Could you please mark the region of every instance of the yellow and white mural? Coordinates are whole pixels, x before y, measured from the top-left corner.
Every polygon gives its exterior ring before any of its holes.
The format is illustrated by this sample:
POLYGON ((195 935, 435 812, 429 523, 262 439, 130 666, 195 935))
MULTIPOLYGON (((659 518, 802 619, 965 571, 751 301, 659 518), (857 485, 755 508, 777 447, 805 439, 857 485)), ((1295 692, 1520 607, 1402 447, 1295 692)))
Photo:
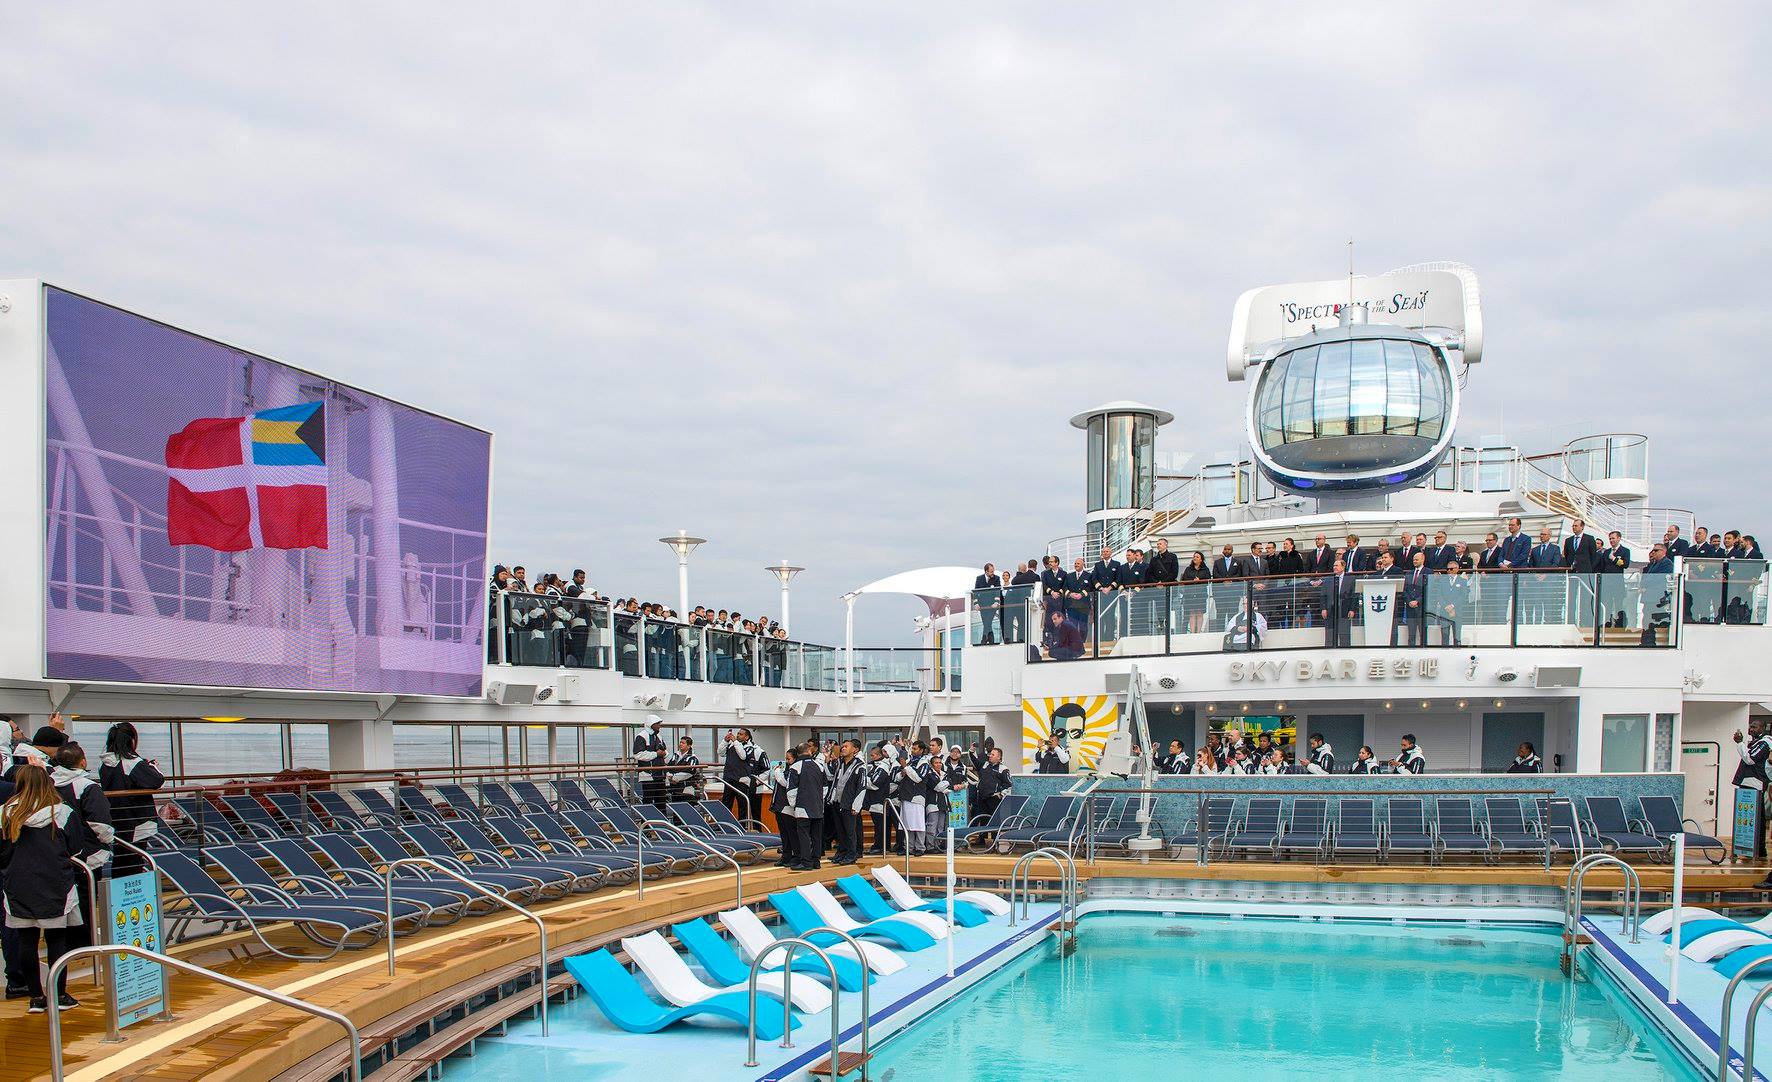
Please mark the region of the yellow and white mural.
POLYGON ((1063 731, 1073 771, 1093 769, 1118 723, 1118 705, 1115 699, 1106 695, 1028 699, 1023 700, 1022 772, 1032 772, 1035 754, 1055 729, 1063 731))

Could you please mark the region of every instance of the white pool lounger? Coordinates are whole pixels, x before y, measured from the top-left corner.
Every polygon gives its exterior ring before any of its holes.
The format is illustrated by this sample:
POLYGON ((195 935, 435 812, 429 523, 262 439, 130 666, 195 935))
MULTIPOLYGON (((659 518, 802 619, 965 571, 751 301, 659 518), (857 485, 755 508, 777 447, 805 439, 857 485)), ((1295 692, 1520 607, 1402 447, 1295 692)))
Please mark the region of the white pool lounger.
POLYGON ((1720 930, 1700 937, 1683 947, 1681 952, 1684 957, 1701 962, 1714 961, 1733 951, 1743 947, 1772 943, 1766 934, 1758 929, 1745 928, 1720 930))
MULTIPOLYGON (((742 956, 748 961, 752 961, 777 938, 748 906, 719 913, 722 925, 732 936, 742 956)), ((859 941, 862 954, 871 972, 876 975, 890 974, 906 968, 907 963, 885 945, 873 942, 859 941)), ((855 959, 857 955, 848 944, 840 943, 825 947, 832 955, 855 959)), ((773 966, 781 964, 773 955, 769 964, 773 966)))
MULTIPOLYGON (((1641 932, 1662 935, 1671 931, 1674 910, 1670 907, 1642 919, 1641 932)), ((1727 919, 1726 915, 1705 908, 1685 905, 1682 909, 1682 922, 1687 923, 1701 919, 1727 919)))
MULTIPOLYGON (((824 884, 815 882, 800 886, 799 890, 830 928, 850 933, 865 926, 867 922, 858 921, 851 916, 824 884)), ((936 939, 945 939, 950 931, 944 919, 931 913, 921 912, 901 912, 888 919, 905 921, 920 928, 936 939)))
MULTIPOLYGON (((623 949, 646 976, 658 993, 674 1006, 685 1007, 694 1005, 725 992, 746 992, 745 984, 722 988, 709 985, 693 972, 685 961, 660 933, 654 931, 621 940, 623 949)), ((832 993, 829 988, 810 978, 792 982, 793 1006, 807 1013, 818 1013, 830 1009, 832 993)), ((758 979, 758 988, 780 999, 785 981, 782 973, 762 973, 758 979)))
MULTIPOLYGON (((887 893, 888 897, 903 909, 910 910, 931 901, 920 896, 896 869, 889 865, 884 864, 874 868, 872 873, 875 880, 887 893)), ((994 893, 980 890, 956 891, 954 896, 957 901, 965 901, 993 915, 1001 916, 1010 913, 1010 903, 994 893)))

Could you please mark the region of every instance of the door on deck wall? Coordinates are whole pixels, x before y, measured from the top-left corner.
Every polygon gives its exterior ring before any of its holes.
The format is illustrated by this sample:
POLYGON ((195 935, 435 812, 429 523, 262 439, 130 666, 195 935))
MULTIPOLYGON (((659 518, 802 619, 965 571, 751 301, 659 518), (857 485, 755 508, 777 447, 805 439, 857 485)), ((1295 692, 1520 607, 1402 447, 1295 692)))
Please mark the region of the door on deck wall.
POLYGON ((1711 741, 1682 742, 1680 768, 1685 778, 1685 790, 1681 815, 1696 822, 1700 831, 1718 837, 1719 819, 1718 806, 1720 779, 1718 743, 1711 741))

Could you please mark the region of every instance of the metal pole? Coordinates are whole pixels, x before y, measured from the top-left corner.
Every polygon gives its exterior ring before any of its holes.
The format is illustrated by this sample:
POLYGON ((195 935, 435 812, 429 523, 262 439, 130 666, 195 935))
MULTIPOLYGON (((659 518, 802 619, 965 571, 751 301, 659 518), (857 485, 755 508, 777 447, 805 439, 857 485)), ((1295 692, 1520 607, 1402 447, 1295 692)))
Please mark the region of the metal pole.
MULTIPOLYGON (((176 958, 130 945, 115 944, 78 948, 65 954, 49 968, 48 988, 55 988, 68 965, 76 959, 104 954, 127 954, 216 981, 234 989, 334 1022, 346 1030, 351 1052, 348 1075, 352 1082, 361 1082, 361 1038, 355 1025, 344 1015, 176 958)), ((64 1076, 59 997, 49 996, 49 1023, 53 1082, 62 1082, 64 1076)))
MULTIPOLYGON (((1730 1033, 1733 996, 1739 984, 1761 966, 1772 965, 1772 956, 1755 960, 1744 967, 1730 980, 1723 993, 1720 1019, 1718 1028, 1719 1038, 1718 1060, 1716 1077, 1719 1082, 1729 1082, 1728 1056, 1730 1047, 1730 1033)), ((1744 1074, 1743 1079, 1752 1078, 1744 1074)))
POLYGON ((1682 920, 1683 892, 1683 871, 1685 856, 1685 833, 1681 832, 1674 835, 1673 843, 1674 865, 1672 899, 1673 914, 1668 952, 1670 963, 1670 973, 1667 1002, 1670 1006, 1678 1003, 1678 992, 1682 953, 1679 946, 1682 920))
MULTIPOLYGON (((747 990, 747 1028, 748 1052, 745 1067, 754 1068, 760 1065, 756 1052, 756 1026, 758 979, 766 958, 779 949, 786 952, 782 969, 783 979, 784 1030, 782 1048, 791 1048, 792 1009, 790 996, 792 964, 795 951, 803 948, 812 951, 824 961, 831 978, 832 996, 831 1019, 832 1079, 838 1078, 840 1028, 837 989, 839 983, 835 966, 829 954, 805 938, 791 937, 777 940, 765 946, 752 961, 747 990)), ((865 1054, 867 1018, 866 1008, 867 964, 857 945, 856 954, 863 966, 863 1048, 865 1054)), ((854 940, 845 935, 845 939, 854 944, 854 940)))

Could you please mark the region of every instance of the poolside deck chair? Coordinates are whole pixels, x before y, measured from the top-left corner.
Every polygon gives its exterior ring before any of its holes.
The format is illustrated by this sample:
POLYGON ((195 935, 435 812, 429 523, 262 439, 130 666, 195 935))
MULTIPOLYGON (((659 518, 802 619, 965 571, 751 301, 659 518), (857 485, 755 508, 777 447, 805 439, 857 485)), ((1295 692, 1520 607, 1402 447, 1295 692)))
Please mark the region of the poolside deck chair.
POLYGON ((1754 929, 1744 927, 1719 930, 1695 939, 1680 949, 1682 955, 1695 961, 1712 962, 1745 948, 1767 948, 1758 952, 1763 956, 1772 952, 1772 938, 1754 929))
MULTIPOLYGON (((561 887, 570 892, 589 892, 601 887, 605 877, 605 871, 582 862, 573 862, 564 858, 554 861, 513 849, 508 856, 505 851, 507 847, 494 840, 481 825, 458 820, 449 822, 446 827, 477 866, 492 867, 534 877, 551 887, 561 887)), ((427 855, 435 855, 433 850, 449 851, 449 843, 437 829, 410 825, 406 832, 427 855)))
POLYGON ((1560 849, 1569 851, 1574 859, 1579 860, 1586 850, 1598 847, 1601 843, 1579 818, 1573 800, 1565 798, 1536 798, 1535 803, 1542 835, 1560 849))
POLYGON ((1077 802, 1076 797, 1064 796, 1047 797, 1040 807, 1036 817, 1029 825, 1007 828, 999 832, 997 846, 1000 853, 1007 853, 1017 846, 1039 846, 1045 838, 1056 832, 1062 836, 1072 815, 1076 812, 1077 802))
POLYGON ((699 824, 708 830, 716 837, 756 842, 765 849, 778 848, 779 836, 767 832, 746 830, 725 806, 716 801, 679 801, 667 804, 667 808, 680 822, 699 824), (711 812, 710 805, 726 813, 724 818, 711 812))
POLYGON ((895 911, 885 916, 858 922, 822 882, 811 882, 796 888, 828 926, 837 930, 853 933, 856 927, 884 920, 896 920, 915 926, 937 941, 950 936, 950 929, 945 919, 928 912, 912 911, 895 911))
POLYGON ((302 793, 283 791, 263 794, 284 822, 286 832, 298 835, 304 835, 323 828, 320 816, 314 811, 310 802, 305 801, 302 793))
POLYGON ((156 867, 184 897, 163 915, 167 921, 167 939, 176 941, 193 920, 216 923, 229 927, 247 927, 265 948, 282 957, 298 961, 325 961, 344 949, 367 946, 380 940, 385 929, 382 917, 363 908, 331 905, 289 904, 279 899, 235 898, 193 858, 177 851, 155 854, 156 867), (279 948, 264 937, 263 925, 290 922, 302 935, 328 949, 321 955, 300 955, 279 948))
POLYGON ((481 808, 464 786, 451 783, 441 783, 433 786, 433 790, 441 797, 456 817, 477 820, 482 816, 481 808))
POLYGON ((1485 862, 1491 861, 1494 851, 1491 841, 1477 826, 1471 799, 1463 797, 1440 797, 1435 800, 1437 850, 1442 857, 1448 853, 1479 853, 1485 862))
POLYGON ((1489 837, 1496 847, 1497 857, 1511 853, 1523 853, 1542 854, 1551 843, 1530 830, 1518 799, 1510 797, 1490 797, 1483 800, 1489 837))
POLYGON ((284 827, 254 795, 228 795, 222 797, 223 802, 236 818, 243 833, 258 840, 272 840, 288 836, 284 827))
MULTIPOLYGON (((863 924, 849 919, 840 925, 828 925, 858 938, 866 937, 883 940, 902 950, 921 950, 935 945, 935 938, 909 921, 893 918, 888 920, 863 924)), ((804 895, 797 890, 769 894, 771 904, 797 935, 807 938, 819 946, 836 939, 828 933, 811 934, 817 929, 826 927, 828 922, 804 895)))
MULTIPOLYGON (((886 863, 872 868, 872 874, 876 882, 894 903, 902 909, 913 909, 926 904, 929 900, 921 897, 897 869, 886 863)), ((1009 903, 998 894, 982 890, 963 890, 955 892, 955 898, 986 912, 998 916, 1007 915, 1010 911, 1009 903)))
POLYGON ((633 863, 612 855, 604 856, 577 849, 541 848, 536 839, 529 836, 527 818, 520 820, 502 816, 490 816, 480 824, 460 824, 478 838, 489 830, 496 841, 520 858, 539 860, 569 870, 581 870, 597 879, 599 886, 611 883, 615 877, 628 878, 633 863))
POLYGON ((648 872, 660 866, 659 862, 663 860, 662 870, 669 873, 678 873, 701 868, 708 855, 700 850, 686 851, 686 847, 667 847, 648 842, 643 848, 636 846, 632 835, 621 836, 611 823, 596 810, 585 811, 567 810, 558 816, 591 845, 606 844, 619 854, 636 860, 643 852, 648 872))
POLYGON ((495 812, 513 817, 517 817, 532 811, 549 811, 553 808, 546 802, 533 806, 513 795, 509 788, 502 783, 489 781, 480 784, 482 814, 495 812))
MULTIPOLYGON (((1748 966, 1761 959, 1772 955, 1772 945, 1758 944, 1739 947, 1717 959, 1713 964, 1715 971, 1725 978, 1732 979, 1748 966)), ((1747 979, 1752 980, 1756 976, 1764 978, 1768 967, 1762 967, 1747 979)))
POLYGON ((436 806, 424 792, 416 786, 401 785, 397 787, 396 796, 400 809, 408 816, 418 822, 434 826, 442 824, 443 818, 436 806))
POLYGON ((1285 827, 1280 834, 1275 847, 1276 856, 1292 852, 1312 853, 1321 859, 1326 853, 1328 841, 1328 808, 1326 799, 1319 797, 1300 797, 1294 799, 1285 827))
POLYGON ((585 810, 593 806, 593 800, 580 786, 575 779, 561 778, 554 781, 553 785, 557 799, 557 810, 585 810))
MULTIPOLYGON (((470 866, 459 858, 441 837, 432 833, 441 851, 434 853, 425 849, 420 854, 488 889, 514 900, 521 900, 542 894, 548 885, 536 877, 489 867, 470 866)), ((412 855, 400 836, 379 828, 371 828, 354 834, 376 853, 381 860, 389 862, 412 855)), ((415 866, 421 876, 429 875, 429 870, 422 866, 415 866)), ((449 882, 447 877, 429 876, 449 882)), ((433 828, 413 827, 427 832, 433 828)))
POLYGON ((710 847, 735 858, 752 859, 765 848, 761 842, 747 841, 735 838, 717 838, 704 826, 698 827, 681 824, 662 808, 647 803, 628 809, 637 813, 640 820, 652 828, 653 835, 672 842, 682 842, 679 831, 698 839, 710 847))
POLYGON ((346 791, 346 796, 362 806, 373 819, 382 825, 391 828, 396 828, 405 821, 405 817, 387 794, 379 789, 365 787, 346 791))
POLYGON ((1223 847, 1226 853, 1241 853, 1261 852, 1271 857, 1276 855, 1281 826, 1282 801, 1278 798, 1259 797, 1248 800, 1241 820, 1228 836, 1223 847))
MULTIPOLYGON (((1098 829, 1095 836, 1097 845, 1118 848, 1126 848, 1131 840, 1144 835, 1144 824, 1137 819, 1143 802, 1139 796, 1127 796, 1117 808, 1112 818, 1098 829)), ((1153 800, 1151 807, 1150 836, 1161 846, 1166 839, 1161 821, 1154 818, 1155 804, 1153 800)))
POLYGON ((1727 854, 1727 847, 1720 839, 1698 832, 1696 820, 1681 818, 1676 800, 1667 796, 1643 796, 1638 799, 1644 817, 1638 824, 1642 832, 1666 840, 1671 851, 1673 834, 1685 833, 1687 850, 1695 847, 1701 850, 1711 864, 1722 864, 1727 854))
MULTIPOLYGON (((382 858, 378 852, 379 867, 363 855, 353 837, 335 833, 323 833, 308 837, 305 841, 327 858, 337 872, 354 884, 381 887, 386 883, 385 870, 392 858, 382 858)), ((408 886, 423 890, 436 890, 457 896, 468 903, 463 912, 489 912, 499 907, 491 900, 472 892, 454 880, 434 875, 422 866, 407 866, 395 871, 396 894, 408 886)), ((387 839, 398 845, 397 839, 387 834, 387 839)), ((500 890, 501 896, 508 896, 510 892, 500 890)), ((401 846, 400 856, 408 855, 401 846)))
MULTIPOLYGON (((572 830, 565 821, 556 815, 543 813, 527 815, 523 819, 549 847, 568 856, 579 854, 593 857, 608 864, 613 871, 630 879, 634 877, 638 861, 632 852, 619 852, 615 845, 605 837, 574 838, 572 830)), ((659 875, 668 874, 672 861, 667 855, 647 853, 646 858, 646 869, 659 875)))
POLYGON ((1635 829, 1626 816, 1622 802, 1617 796, 1591 796, 1586 799, 1587 810, 1596 834, 1602 843, 1615 853, 1643 853, 1654 859, 1661 859, 1669 854, 1670 840, 1635 829))
MULTIPOLYGON (((674 1023, 693 1017, 712 1017, 727 1020, 744 1030, 750 1017, 747 993, 722 993, 685 1007, 663 1008, 652 1001, 638 981, 604 948, 584 954, 565 958, 563 964, 606 1018, 621 1029, 635 1033, 655 1033, 674 1023)), ((764 1040, 779 1040, 783 1033, 781 1011, 763 1009, 764 999, 760 992, 755 1021, 757 1035, 764 1040)), ((798 1029, 800 1020, 793 1019, 792 1026, 798 1029)))
POLYGON ((764 827, 760 820, 753 818, 740 819, 721 801, 708 799, 699 802, 700 807, 716 826, 723 828, 730 833, 750 834, 765 837, 774 837, 764 827))
MULTIPOLYGON (((1641 919, 1640 931, 1644 933, 1664 934, 1670 929, 1674 914, 1673 907, 1669 907, 1641 919)), ((1707 908, 1689 905, 1681 907, 1683 922, 1701 919, 1718 919, 1723 915, 1707 908)))
MULTIPOLYGON (((726 992, 743 992, 748 985, 737 982, 725 987, 711 986, 703 982, 658 931, 650 931, 639 935, 623 938, 621 942, 624 952, 646 977, 656 992, 668 1002, 678 1006, 687 1006, 726 992)), ((795 1008, 811 1014, 830 1009, 833 994, 827 986, 811 980, 793 981, 790 994, 795 1008)), ((760 998, 766 991, 778 1006, 783 998, 784 973, 761 973, 756 980, 760 998)))
POLYGON ((386 829, 397 827, 398 823, 388 823, 366 814, 350 804, 340 792, 327 789, 310 790, 310 800, 322 811, 334 830, 360 830, 371 826, 386 829))
POLYGON ((1341 798, 1336 804, 1336 826, 1331 837, 1330 856, 1337 859, 1344 853, 1368 853, 1379 856, 1383 850, 1383 836, 1377 820, 1375 800, 1369 798, 1341 798))
MULTIPOLYGON (((732 936, 746 962, 753 962, 776 937, 749 906, 719 913, 722 924, 732 936)), ((865 960, 871 975, 885 975, 905 969, 908 963, 882 944, 861 940, 856 941, 860 949, 859 957, 846 941, 836 940, 829 944, 819 944, 833 957, 859 962, 865 960)))
MULTIPOLYGON (((202 797, 176 797, 171 801, 185 816, 193 838, 200 830, 205 846, 224 845, 253 846, 266 833, 261 829, 256 831, 236 825, 226 811, 202 797)), ((283 837, 281 830, 270 836, 283 837)))
POLYGON ((1231 832, 1236 800, 1229 797, 1209 797, 1203 803, 1204 823, 1196 821, 1187 825, 1178 833, 1168 838, 1172 854, 1178 856, 1181 849, 1188 847, 1205 847, 1208 856, 1216 848, 1221 849, 1231 832))
MULTIPOLYGON (((290 876, 304 882, 315 881, 331 882, 344 897, 385 901, 385 887, 380 877, 370 875, 371 883, 341 868, 335 870, 344 876, 343 880, 321 865, 301 842, 295 839, 263 842, 265 849, 276 863, 290 876)), ((430 907, 432 923, 451 923, 463 916, 473 896, 454 883, 452 889, 423 887, 397 880, 392 886, 395 899, 430 907)))
POLYGON ((586 777, 583 783, 584 789, 594 800, 624 805, 628 802, 613 779, 606 777, 586 777))
POLYGON ((1415 797, 1393 797, 1387 799, 1387 821, 1384 833, 1385 844, 1382 859, 1387 861, 1393 853, 1421 853, 1427 855, 1431 862, 1437 863, 1439 856, 1437 840, 1427 822, 1424 801, 1415 797))
MULTIPOLYGON (((695 919, 672 925, 672 933, 715 982, 725 985, 740 985, 748 981, 749 965, 727 941, 704 920, 695 919)), ((863 984, 861 965, 854 960, 832 955, 831 960, 837 976, 838 987, 847 991, 858 991, 863 984)), ((829 982, 831 972, 815 954, 801 950, 793 953, 792 969, 797 973, 804 972, 829 982)), ((765 968, 765 972, 781 972, 787 952, 782 952, 780 959, 771 959, 774 964, 765 968)))
POLYGON ((989 816, 975 816, 965 831, 961 833, 958 840, 971 852, 979 853, 987 852, 992 848, 994 836, 1018 815, 1027 802, 1027 797, 1015 794, 1009 794, 1004 796, 989 816))
MULTIPOLYGON (((946 899, 921 903, 916 907, 901 909, 889 903, 870 882, 856 873, 837 879, 836 884, 863 917, 869 920, 877 920, 899 915, 929 915, 946 924, 946 899)), ((988 915, 980 909, 956 898, 954 902, 954 922, 964 927, 975 927, 988 922, 988 915)))
MULTIPOLYGON (((328 877, 319 879, 290 875, 280 882, 260 865, 256 856, 236 846, 217 846, 210 853, 232 880, 228 890, 243 892, 250 901, 298 907, 308 905, 335 906, 382 917, 385 923, 385 897, 379 890, 372 901, 367 893, 351 894, 328 877)), ((394 903, 394 918, 397 924, 405 922, 408 934, 429 923, 433 911, 430 905, 395 898, 394 903)))
POLYGON ((633 813, 633 809, 625 805, 608 805, 587 813, 594 820, 601 820, 627 843, 633 844, 635 838, 644 831, 646 850, 657 850, 680 860, 687 861, 689 867, 709 869, 722 865, 719 858, 698 847, 667 838, 659 838, 659 831, 647 829, 633 813))
POLYGON ((553 810, 557 802, 546 794, 534 780, 513 780, 510 784, 511 792, 520 803, 536 810, 553 810))

